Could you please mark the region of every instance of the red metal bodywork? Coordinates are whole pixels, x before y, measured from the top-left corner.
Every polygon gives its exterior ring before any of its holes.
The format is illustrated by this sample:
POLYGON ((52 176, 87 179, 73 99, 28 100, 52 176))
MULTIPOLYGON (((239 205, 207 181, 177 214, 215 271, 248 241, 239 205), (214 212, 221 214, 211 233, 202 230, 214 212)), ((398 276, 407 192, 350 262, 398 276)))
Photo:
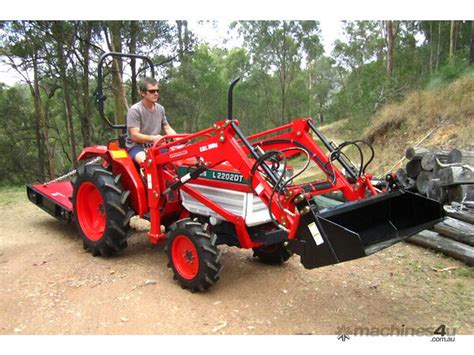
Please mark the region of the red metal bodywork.
POLYGON ((61 182, 57 182, 52 184, 36 184, 32 185, 38 193, 44 196, 52 199, 58 204, 67 210, 72 211, 73 207, 70 198, 72 195, 73 187, 70 181, 65 181, 61 182))
MULTIPOLYGON (((232 169, 242 175, 250 183, 249 187, 230 183, 214 182, 198 178, 194 179, 193 183, 203 184, 242 191, 250 189, 256 193, 267 206, 271 204, 270 208, 275 218, 288 232, 288 239, 294 239, 297 229, 300 216, 295 207, 293 200, 284 196, 276 197, 271 201, 272 187, 262 175, 257 173, 252 176, 251 171, 256 159, 249 158, 249 151, 235 136, 235 131, 231 126, 229 120, 221 120, 212 127, 193 134, 178 137, 172 142, 159 145, 160 141, 147 151, 147 158, 143 166, 148 185, 147 190, 150 212, 151 230, 149 234, 150 240, 154 243, 164 240, 165 235, 161 230, 162 218, 166 216, 159 209, 165 202, 166 197, 162 193, 168 188, 167 183, 177 181, 182 178, 172 172, 167 166, 187 164, 194 159, 196 166, 205 165, 207 169, 232 169), (275 200, 280 197, 280 204, 275 200)), ((324 164, 329 164, 327 155, 316 143, 309 133, 308 119, 303 118, 283 126, 247 137, 249 141, 262 143, 271 142, 264 148, 278 150, 290 147, 296 142, 305 146, 324 164), (276 140, 283 140, 289 143, 270 143, 276 140)), ((289 186, 290 196, 296 196, 303 192, 307 196, 324 194, 330 192, 340 190, 348 201, 358 200, 377 193, 370 181, 371 175, 363 175, 352 185, 339 170, 334 167, 335 181, 329 188, 316 190, 314 185, 311 191, 305 193, 301 186, 289 186)), ((204 196, 198 191, 190 186, 184 184, 178 187, 234 225, 236 230, 238 239, 242 248, 251 248, 261 245, 251 240, 243 218, 228 211, 204 196)), ((291 156, 295 152, 287 152, 286 155, 291 156)))
POLYGON ((112 172, 116 175, 120 174, 122 177, 121 182, 125 189, 131 192, 131 203, 132 207, 141 218, 148 210, 145 187, 138 171, 134 163, 125 149, 120 149, 115 142, 111 142, 108 147, 104 146, 100 146, 86 147, 81 153, 78 158, 79 161, 94 158, 99 155, 107 164, 112 166, 112 172))
POLYGON ((173 260, 176 260, 175 266, 180 275, 187 280, 191 280, 198 274, 200 261, 198 255, 196 248, 192 241, 185 235, 177 235, 174 240, 171 248, 171 252, 173 260))
POLYGON ((77 194, 76 210, 77 214, 77 219, 80 224, 81 228, 88 239, 95 241, 99 240, 102 236, 106 227, 106 220, 104 202, 99 190, 92 182, 85 182, 79 187, 77 194))
MULTIPOLYGON (((340 190, 349 202, 377 194, 371 183, 371 176, 367 174, 359 177, 355 183, 350 183, 338 169, 332 168, 336 179, 327 187, 318 189, 317 182, 307 184, 303 191, 303 185, 289 185, 287 195, 277 195, 271 200, 272 186, 261 173, 252 174, 251 170, 255 163, 255 159, 249 157, 249 149, 235 136, 235 132, 229 120, 222 120, 211 127, 193 134, 163 137, 174 141, 167 143, 163 140, 155 143, 153 147, 147 150, 147 158, 141 167, 137 167, 124 149, 119 148, 117 142, 113 141, 107 146, 86 147, 77 160, 86 160, 100 156, 104 161, 104 166, 111 166, 113 174, 122 176, 121 181, 125 189, 131 192, 131 206, 140 217, 149 217, 152 226, 148 235, 152 243, 158 243, 166 238, 160 226, 189 215, 180 202, 179 188, 215 212, 225 220, 233 224, 241 247, 246 248, 258 247, 261 243, 252 241, 243 217, 233 214, 185 183, 175 190, 164 193, 171 184, 184 178, 177 173, 178 166, 195 167, 205 165, 208 170, 217 169, 241 174, 248 184, 207 180, 198 176, 192 180, 193 184, 203 185, 243 192, 254 192, 271 210, 275 218, 282 227, 287 230, 289 240, 295 238, 300 218, 294 202, 294 197, 302 193, 309 197, 340 190), (143 177, 139 172, 143 169, 143 177)), ((327 154, 317 144, 309 131, 308 121, 313 119, 302 118, 285 125, 247 137, 251 143, 259 144, 267 150, 281 150, 298 144, 303 145, 324 165, 329 165, 327 154)), ((49 185, 34 185, 35 189, 44 194, 71 212, 72 206, 69 199, 72 195, 72 186, 70 182, 62 182, 49 185)), ((284 153, 289 158, 294 152, 289 151, 284 153)), ((329 178, 321 181, 328 182, 329 178)))

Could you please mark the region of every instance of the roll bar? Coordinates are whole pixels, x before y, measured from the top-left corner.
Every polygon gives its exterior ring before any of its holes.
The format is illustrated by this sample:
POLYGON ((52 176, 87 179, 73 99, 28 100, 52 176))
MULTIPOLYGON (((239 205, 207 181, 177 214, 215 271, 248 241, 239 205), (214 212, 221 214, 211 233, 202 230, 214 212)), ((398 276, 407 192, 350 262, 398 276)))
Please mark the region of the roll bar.
POLYGON ((147 62, 151 71, 153 78, 155 74, 155 67, 152 61, 149 57, 141 55, 133 54, 129 54, 117 52, 109 52, 102 55, 99 60, 98 67, 97 84, 97 88, 95 96, 95 103, 98 110, 100 116, 111 128, 116 129, 126 129, 126 124, 115 124, 110 121, 105 115, 104 110, 104 102, 107 98, 103 92, 103 65, 107 57, 116 57, 121 58, 123 57, 128 58, 141 59, 147 62))

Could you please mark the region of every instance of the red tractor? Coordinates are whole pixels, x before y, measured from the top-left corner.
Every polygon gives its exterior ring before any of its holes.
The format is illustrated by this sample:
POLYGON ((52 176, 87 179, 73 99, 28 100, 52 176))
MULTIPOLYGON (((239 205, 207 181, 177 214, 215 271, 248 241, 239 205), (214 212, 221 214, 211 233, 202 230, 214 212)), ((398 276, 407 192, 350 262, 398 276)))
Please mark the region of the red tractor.
MULTIPOLYGON (((109 142, 107 146, 86 147, 77 159, 88 162, 79 168, 74 180, 28 185, 27 192, 30 200, 63 222, 75 222, 86 248, 95 256, 107 256, 115 254, 127 247, 127 239, 130 235, 130 218, 135 215, 149 220, 151 227, 148 236, 152 244, 166 243, 165 249, 176 281, 193 292, 206 290, 217 281, 222 268, 218 246, 223 244, 253 250, 255 256, 266 262, 281 263, 298 253, 304 266, 309 269, 338 263, 370 255, 435 224, 445 215, 439 202, 403 190, 394 175, 389 174, 382 186, 374 186, 371 175, 364 172, 370 160, 358 168, 341 151, 346 145, 358 147, 362 161, 361 141, 346 142, 337 146, 318 131, 312 118, 302 118, 282 126, 246 137, 239 128, 239 121, 232 118, 232 90, 238 79, 229 86, 228 101, 228 117, 199 132, 165 137, 147 150, 147 160, 140 166, 135 165, 124 147, 123 137, 109 142), (309 164, 315 164, 325 178, 303 183, 295 183, 309 164), (328 208, 322 195, 338 193, 344 202, 328 208), (298 156, 302 167, 297 171, 287 161, 298 156)), ((144 59, 153 70, 153 63, 146 57, 107 52, 99 62, 97 101, 100 114, 114 129, 126 127, 112 124, 104 116, 102 86, 102 64, 109 55, 144 59)))

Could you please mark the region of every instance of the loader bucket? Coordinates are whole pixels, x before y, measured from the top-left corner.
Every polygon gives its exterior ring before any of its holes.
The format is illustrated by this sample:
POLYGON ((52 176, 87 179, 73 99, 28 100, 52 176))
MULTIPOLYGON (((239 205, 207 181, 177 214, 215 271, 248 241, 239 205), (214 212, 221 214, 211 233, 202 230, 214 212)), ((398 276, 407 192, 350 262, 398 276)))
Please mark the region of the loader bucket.
POLYGON ((289 243, 290 248, 301 256, 301 261, 305 268, 309 269, 338 263, 359 258, 373 254, 423 230, 431 227, 444 217, 444 211, 438 202, 407 191, 397 191, 374 196, 366 200, 351 202, 329 209, 320 211, 314 202, 307 201, 311 208, 311 212, 301 217, 297 238, 289 243))

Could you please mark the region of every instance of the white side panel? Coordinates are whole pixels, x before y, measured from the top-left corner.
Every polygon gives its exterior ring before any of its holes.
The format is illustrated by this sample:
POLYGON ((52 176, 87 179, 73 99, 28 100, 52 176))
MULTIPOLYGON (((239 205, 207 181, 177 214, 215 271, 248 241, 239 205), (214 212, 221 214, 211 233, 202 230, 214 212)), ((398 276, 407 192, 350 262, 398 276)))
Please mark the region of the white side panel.
POLYGON ((248 193, 247 206, 247 214, 245 220, 247 226, 253 226, 263 224, 271 221, 267 206, 263 202, 257 195, 252 194, 248 193))
MULTIPOLYGON (((188 186, 192 187, 211 200, 219 205, 223 208, 232 213, 245 218, 246 208, 246 203, 247 193, 222 189, 200 185, 192 184, 188 184, 188 186)), ((180 191, 183 205, 188 211, 202 215, 223 218, 198 201, 188 194, 181 190, 180 191)))
MULTIPOLYGON (((266 206, 259 197, 253 194, 193 184, 187 185, 194 188, 209 199, 228 211, 244 218, 247 226, 253 226, 266 223, 270 221, 270 217, 266 206)), ((183 205, 189 212, 205 216, 212 216, 223 219, 223 217, 217 214, 212 210, 195 199, 184 191, 180 190, 183 205)))

